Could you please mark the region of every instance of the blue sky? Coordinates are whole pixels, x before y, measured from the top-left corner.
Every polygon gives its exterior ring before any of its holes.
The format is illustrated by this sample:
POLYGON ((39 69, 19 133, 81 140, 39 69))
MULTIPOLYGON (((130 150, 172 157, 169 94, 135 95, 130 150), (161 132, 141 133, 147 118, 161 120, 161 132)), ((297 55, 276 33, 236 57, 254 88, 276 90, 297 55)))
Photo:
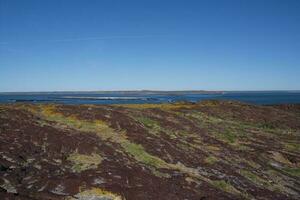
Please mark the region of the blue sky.
POLYGON ((144 89, 167 90, 201 89, 208 90, 300 90, 300 1, 296 0, 182 0, 45 0, 0 0, 0 91, 51 91, 74 90, 123 90, 144 89))

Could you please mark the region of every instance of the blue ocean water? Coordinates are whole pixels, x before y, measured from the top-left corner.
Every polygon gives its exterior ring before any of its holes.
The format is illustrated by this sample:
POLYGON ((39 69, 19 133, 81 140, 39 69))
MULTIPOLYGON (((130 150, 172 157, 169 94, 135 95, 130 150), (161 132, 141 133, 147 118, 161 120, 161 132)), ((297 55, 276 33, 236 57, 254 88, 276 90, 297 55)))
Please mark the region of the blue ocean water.
POLYGON ((0 103, 13 103, 17 102, 40 103, 51 103, 74 104, 124 104, 147 103, 161 103, 181 101, 186 101, 195 102, 203 100, 213 99, 222 100, 234 100, 248 103, 257 104, 279 104, 296 103, 300 103, 300 91, 295 92, 289 91, 279 91, 277 92, 225 92, 217 94, 193 94, 189 93, 175 94, 149 94, 141 93, 125 94, 121 92, 103 93, 96 92, 96 93, 91 92, 85 93, 62 93, 64 92, 54 93, 0 93, 0 103))

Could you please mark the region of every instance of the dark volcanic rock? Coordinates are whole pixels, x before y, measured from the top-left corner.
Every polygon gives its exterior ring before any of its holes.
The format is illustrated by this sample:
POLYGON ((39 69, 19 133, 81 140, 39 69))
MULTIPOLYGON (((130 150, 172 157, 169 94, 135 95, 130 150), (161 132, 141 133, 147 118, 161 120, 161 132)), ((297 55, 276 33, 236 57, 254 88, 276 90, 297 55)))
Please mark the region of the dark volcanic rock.
POLYGON ((103 106, 99 105, 50 105, 12 104, 0 106, 0 199, 64 199, 68 200, 77 199, 125 199, 129 200, 146 199, 198 200, 219 199, 300 199, 300 124, 299 105, 258 106, 228 101, 206 101, 199 103, 152 104, 103 106))

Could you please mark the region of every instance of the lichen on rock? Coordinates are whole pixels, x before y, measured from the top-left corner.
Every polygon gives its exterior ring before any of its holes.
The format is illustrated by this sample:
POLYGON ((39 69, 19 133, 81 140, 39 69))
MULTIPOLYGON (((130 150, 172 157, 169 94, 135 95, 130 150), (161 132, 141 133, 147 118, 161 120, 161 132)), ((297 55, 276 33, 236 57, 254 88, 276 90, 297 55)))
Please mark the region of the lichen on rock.
POLYGON ((68 160, 73 164, 72 167, 71 167, 74 172, 81 172, 90 169, 96 169, 103 159, 99 154, 93 153, 91 155, 87 155, 78 153, 71 153, 67 159, 68 160))
POLYGON ((75 195, 73 196, 75 197, 68 197, 64 200, 125 200, 125 199, 118 195, 100 188, 91 188, 93 189, 83 191, 75 195))

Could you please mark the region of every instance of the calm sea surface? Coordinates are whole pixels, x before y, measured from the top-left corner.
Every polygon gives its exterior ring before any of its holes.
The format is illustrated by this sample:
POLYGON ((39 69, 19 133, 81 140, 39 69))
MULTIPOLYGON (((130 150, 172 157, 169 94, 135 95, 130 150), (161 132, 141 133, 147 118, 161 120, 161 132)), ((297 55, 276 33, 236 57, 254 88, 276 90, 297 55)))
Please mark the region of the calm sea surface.
POLYGON ((298 92, 227 92, 220 94, 186 94, 174 95, 166 94, 168 95, 156 94, 125 94, 116 92, 107 94, 108 93, 52 93, 34 94, 30 93, 14 94, 13 93, 7 94, 0 93, 0 103, 13 103, 17 102, 40 103, 52 103, 75 104, 123 104, 146 103, 160 103, 182 101, 188 101, 195 102, 203 100, 212 99, 235 100, 249 103, 258 104, 273 104, 296 103, 300 103, 300 91, 298 92))

